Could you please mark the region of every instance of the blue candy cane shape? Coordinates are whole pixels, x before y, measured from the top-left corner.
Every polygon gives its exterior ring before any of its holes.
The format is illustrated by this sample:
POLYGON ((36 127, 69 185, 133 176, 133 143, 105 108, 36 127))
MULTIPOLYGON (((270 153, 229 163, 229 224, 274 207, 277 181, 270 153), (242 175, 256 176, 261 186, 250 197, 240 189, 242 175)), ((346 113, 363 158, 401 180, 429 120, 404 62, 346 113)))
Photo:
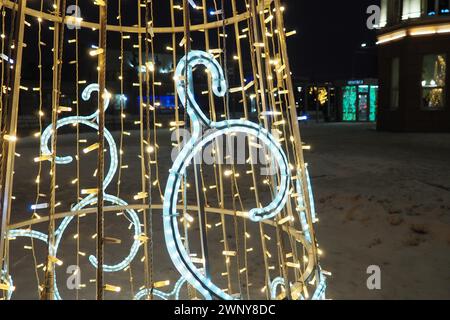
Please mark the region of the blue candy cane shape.
POLYGON ((187 101, 186 108, 192 122, 192 137, 186 144, 174 162, 169 175, 165 191, 163 211, 165 238, 168 251, 175 266, 183 277, 207 299, 224 299, 229 300, 233 299, 230 295, 226 294, 201 272, 191 261, 182 243, 177 220, 178 215, 177 210, 178 192, 187 167, 195 155, 216 138, 220 136, 238 133, 244 133, 257 138, 267 145, 278 165, 280 173, 278 192, 272 202, 264 208, 257 208, 250 210, 248 215, 250 220, 257 222, 273 218, 280 213, 287 201, 290 182, 290 172, 287 158, 279 143, 267 130, 252 122, 244 120, 229 120, 218 122, 211 121, 203 112, 195 100, 194 93, 190 90, 186 91, 186 80, 184 75, 191 72, 186 72, 186 68, 193 68, 199 65, 204 65, 209 71, 212 82, 212 89, 216 96, 222 97, 226 94, 228 87, 221 67, 211 54, 201 51, 192 51, 180 61, 176 69, 175 78, 178 95, 183 105, 187 101), (205 136, 201 136, 201 129, 202 125, 213 130, 205 136))

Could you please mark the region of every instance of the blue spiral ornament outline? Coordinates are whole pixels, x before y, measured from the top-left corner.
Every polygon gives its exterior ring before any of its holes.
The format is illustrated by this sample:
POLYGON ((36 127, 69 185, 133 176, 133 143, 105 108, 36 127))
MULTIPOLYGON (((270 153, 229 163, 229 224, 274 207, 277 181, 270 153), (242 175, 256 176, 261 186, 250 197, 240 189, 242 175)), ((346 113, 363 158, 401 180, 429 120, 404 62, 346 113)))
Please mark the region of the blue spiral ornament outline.
POLYGON ((205 66, 209 73, 212 81, 212 90, 216 96, 222 97, 226 94, 228 87, 222 68, 213 55, 202 51, 191 51, 185 57, 181 59, 176 69, 175 78, 178 96, 186 108, 192 124, 192 136, 173 163, 167 183, 165 191, 163 209, 165 237, 168 251, 173 263, 182 276, 198 291, 207 299, 216 299, 233 300, 233 297, 225 293, 198 269, 192 262, 181 240, 177 221, 178 215, 177 211, 178 191, 187 167, 195 155, 216 138, 220 136, 240 132, 259 139, 268 146, 276 161, 280 172, 280 178, 278 192, 271 203, 263 208, 255 208, 249 211, 248 216, 251 221, 258 222, 274 218, 282 211, 288 199, 288 194, 291 176, 287 158, 280 144, 270 132, 257 124, 246 120, 228 120, 217 122, 211 121, 203 112, 195 100, 194 94, 186 82, 192 83, 192 78, 189 71, 199 65, 205 66), (201 126, 214 130, 206 136, 201 136, 201 126), (189 79, 185 79, 184 74, 188 74, 189 79))
MULTIPOLYGON (((135 210, 127 209, 125 211, 134 228, 134 238, 129 255, 120 262, 113 265, 103 265, 104 272, 117 272, 123 270, 130 264, 137 254, 141 244, 139 238, 142 234, 142 230, 139 218, 135 210)), ((104 200, 115 205, 124 206, 128 206, 128 203, 118 197, 105 193, 106 189, 112 181, 118 167, 118 156, 117 147, 111 134, 105 127, 105 140, 108 142, 110 155, 110 166, 104 181, 104 190, 100 191, 104 193, 104 200)), ((58 120, 56 125, 58 129, 65 126, 82 124, 97 131, 99 130, 98 122, 99 110, 88 116, 71 116, 58 120)), ((40 232, 26 229, 15 229, 8 232, 8 238, 25 237, 36 239, 48 244, 48 236, 40 232)), ((75 216, 70 216, 63 219, 63 220, 55 232, 56 239, 54 247, 50 249, 50 254, 56 256, 60 244, 65 231, 75 216)), ((52 155, 52 150, 49 149, 49 142, 52 136, 52 129, 50 124, 44 131, 41 136, 40 145, 42 156, 52 155)), ((71 212, 76 212, 86 207, 91 205, 97 201, 97 196, 91 193, 71 208, 71 212)), ((99 92, 99 84, 90 84, 82 92, 82 99, 86 101, 90 99, 93 92, 99 92)), ((56 163, 63 165, 70 164, 73 160, 73 156, 56 156, 56 163)), ((56 300, 62 300, 56 281, 56 271, 54 271, 54 287, 56 300)), ((106 111, 109 106, 110 100, 110 93, 105 89, 105 97, 104 106, 106 111)), ((94 268, 98 268, 97 259, 94 255, 89 255, 89 262, 94 268)), ((7 298, 10 299, 12 294, 7 298)))

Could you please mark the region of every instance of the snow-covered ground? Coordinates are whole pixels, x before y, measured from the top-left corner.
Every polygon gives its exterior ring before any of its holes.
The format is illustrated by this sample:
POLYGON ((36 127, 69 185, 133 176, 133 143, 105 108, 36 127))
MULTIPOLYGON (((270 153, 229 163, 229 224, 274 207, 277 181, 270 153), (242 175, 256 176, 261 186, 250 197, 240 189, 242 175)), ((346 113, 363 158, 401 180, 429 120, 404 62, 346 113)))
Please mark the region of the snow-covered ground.
MULTIPOLYGON (((320 222, 316 227, 317 238, 323 251, 322 267, 334 275, 329 280, 328 297, 334 299, 413 299, 417 298, 450 299, 450 134, 405 134, 376 132, 373 124, 302 124, 302 135, 305 142, 312 145, 312 151, 306 151, 305 156, 310 168, 320 222), (369 291, 366 285, 367 269, 371 264, 381 267, 382 290, 369 291)), ((38 139, 19 139, 18 151, 22 157, 17 158, 14 193, 15 197, 12 222, 22 221, 30 217, 29 203, 34 203, 36 167, 32 160, 38 153, 38 139)), ((17 288, 16 298, 36 298, 36 283, 32 255, 22 247, 30 243, 17 241, 11 246, 11 268, 17 288)), ((124 146, 126 152, 124 163, 128 168, 123 170, 121 198, 131 203, 140 186, 138 148, 136 133, 132 132, 131 137, 126 139, 124 146)), ((88 265, 87 256, 95 252, 95 241, 89 239, 95 232, 95 219, 91 216, 81 224, 83 243, 80 250, 87 253, 86 257, 80 257, 83 274, 82 282, 88 286, 90 293, 82 298, 93 298, 92 292, 95 285, 89 279, 95 278, 95 270, 88 265)), ((154 270, 155 281, 169 279, 176 282, 176 273, 168 258, 162 236, 161 220, 154 218, 154 229, 160 236, 155 242, 155 260, 160 267, 154 270)), ((73 164, 57 170, 59 188, 57 198, 62 203, 58 211, 68 210, 76 195, 69 189, 77 168, 73 164)), ((142 267, 133 267, 134 289, 129 286, 130 271, 105 275, 108 283, 122 285, 121 298, 130 298, 142 284, 142 267)), ((95 187, 95 151, 90 155, 84 156, 81 165, 83 188, 95 187)), ((130 238, 130 231, 123 227, 124 219, 113 215, 106 230, 107 235, 124 239, 130 238)), ((171 148, 167 133, 160 143, 161 179, 165 179, 171 163, 169 155, 171 148)), ((62 250, 74 253, 65 257, 64 265, 74 264, 76 253, 73 224, 63 241, 62 250)), ((130 241, 126 240, 121 245, 108 245, 106 261, 120 261, 128 252, 130 241)), ((58 155, 73 154, 74 137, 61 135, 58 145, 58 155)), ((251 275, 260 274, 261 260, 256 256, 249 267, 251 275)), ((37 243, 37 264, 43 263, 44 245, 37 243)), ((44 164, 41 184, 48 187, 48 164, 44 164)), ((64 271, 60 271, 60 287, 66 297, 74 297, 64 289, 64 271)), ((211 253, 211 259, 223 259, 220 250, 211 253)), ((95 142, 96 134, 83 135, 90 141, 85 145, 95 142)), ((261 277, 252 284, 259 291, 263 282, 261 277)), ((217 239, 210 240, 219 243, 221 237, 218 231, 217 239)), ((136 259, 139 265, 142 256, 141 251, 136 259)), ((117 193, 113 184, 109 193, 117 193)), ((116 294, 109 294, 107 298, 117 298, 116 294)), ((243 199, 245 204, 252 203, 247 199, 243 199)), ((212 270, 219 274, 223 269, 212 270)), ((46 187, 41 193, 49 193, 46 187)))
POLYGON ((305 156, 310 165, 320 222, 317 226, 317 237, 325 252, 322 261, 323 266, 334 274, 329 283, 328 295, 332 299, 450 299, 450 134, 405 134, 377 132, 371 124, 327 124, 302 126, 303 139, 314 146, 305 156), (382 280, 382 290, 369 291, 366 285, 367 276, 366 271, 369 265, 377 265, 381 268, 382 280))

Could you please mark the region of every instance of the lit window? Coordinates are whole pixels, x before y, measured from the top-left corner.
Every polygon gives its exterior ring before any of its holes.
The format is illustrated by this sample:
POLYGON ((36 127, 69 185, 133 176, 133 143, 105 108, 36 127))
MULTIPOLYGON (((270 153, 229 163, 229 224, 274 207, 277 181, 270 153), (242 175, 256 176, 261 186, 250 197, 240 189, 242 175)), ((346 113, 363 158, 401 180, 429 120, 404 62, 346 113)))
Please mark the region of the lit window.
POLYGON ((400 64, 400 60, 397 56, 396 58, 392 59, 391 68, 391 84, 390 103, 391 109, 398 109, 399 105, 399 82, 400 76, 399 78, 400 64))
POLYGON ((401 10, 402 14, 402 20, 404 20, 416 18, 420 17, 422 12, 422 1, 424 0, 403 0, 402 2, 402 6, 401 10))
POLYGON ((446 54, 433 54, 431 55, 425 55, 423 59, 423 63, 422 80, 421 84, 422 88, 422 93, 423 107, 427 109, 440 109, 444 107, 445 103, 445 93, 446 71, 446 54))
POLYGON ((357 86, 345 86, 343 89, 343 109, 342 120, 345 121, 356 121, 356 117, 357 109, 356 111, 357 95, 357 86))

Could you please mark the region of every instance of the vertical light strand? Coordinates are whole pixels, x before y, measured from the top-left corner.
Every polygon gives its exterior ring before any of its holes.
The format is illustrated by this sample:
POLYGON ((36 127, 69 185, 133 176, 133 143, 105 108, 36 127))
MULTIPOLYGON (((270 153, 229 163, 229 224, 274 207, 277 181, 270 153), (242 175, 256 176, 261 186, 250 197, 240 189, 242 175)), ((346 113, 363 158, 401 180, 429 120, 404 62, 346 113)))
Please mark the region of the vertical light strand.
MULTIPOLYGON (((175 75, 175 69, 178 62, 177 59, 177 49, 176 34, 174 31, 172 34, 172 52, 173 74, 173 78, 175 75)), ((175 110, 175 123, 179 123, 180 120, 179 115, 179 99, 177 94, 176 81, 173 81, 174 87, 175 110)), ((174 4, 173 0, 170 0, 170 9, 171 23, 171 27, 174 29, 176 25, 175 15, 174 12, 174 7, 173 9, 174 4)), ((177 148, 180 148, 180 137, 179 132, 180 131, 176 130, 177 148)))
MULTIPOLYGON (((43 76, 42 68, 43 70, 42 59, 42 21, 40 18, 38 21, 38 38, 37 42, 38 52, 38 63, 39 85, 39 103, 37 117, 38 117, 39 127, 38 137, 40 137, 43 128, 42 123, 42 118, 43 96, 42 92, 43 76)), ((39 202, 41 186, 40 182, 42 171, 42 163, 43 162, 39 161, 38 166, 38 171, 35 183, 36 183, 36 187, 35 208, 34 207, 32 218, 36 218, 36 207, 39 202)), ((35 249, 35 243, 33 238, 31 236, 30 240, 32 249, 33 260, 35 268, 35 274, 37 282, 38 296, 40 295, 40 289, 39 291, 40 283, 39 274, 37 268, 37 261, 35 249)), ((43 0, 40 0, 40 12, 43 13, 43 0)), ((42 152, 39 144, 39 156, 42 156, 42 152)), ((31 229, 31 226, 27 227, 31 229)))
MULTIPOLYGON (((4 75, 5 71, 5 64, 7 63, 1 63, 1 69, 0 67, 1 72, 0 87, 0 131, 3 127, 3 103, 4 83, 5 79, 4 75)), ((2 23, 1 38, 0 43, 1 41, 1 53, 5 55, 5 41, 6 37, 5 22, 6 11, 4 6, 2 6, 1 15, 2 23)))
MULTIPOLYGON (((235 241, 235 245, 236 255, 235 260, 237 271, 237 284, 239 292, 239 296, 242 297, 242 293, 241 266, 240 248, 239 229, 237 215, 236 197, 238 189, 236 177, 236 168, 234 162, 234 151, 232 151, 233 157, 231 160, 231 167, 232 175, 230 181, 230 186, 232 199, 233 219, 233 226, 235 241)), ((227 38, 225 18, 226 18, 226 11, 225 4, 224 0, 221 0, 222 16, 222 26, 221 28, 223 37, 223 64, 225 72, 224 74, 227 83, 229 83, 228 74, 228 53, 227 38)), ((229 120, 231 119, 230 104, 230 93, 228 89, 224 97, 224 101, 226 118, 229 120)), ((231 135, 227 135, 227 142, 230 147, 233 138, 231 135)))
MULTIPOLYGON (((144 123, 144 109, 149 102, 148 97, 144 104, 143 80, 144 82, 142 68, 147 65, 143 63, 142 32, 138 32, 138 67, 139 89, 139 126, 140 148, 141 185, 141 190, 142 194, 147 193, 147 199, 148 195, 147 185, 145 157, 145 152, 144 123)), ((150 292, 149 272, 148 255, 148 248, 146 243, 144 243, 144 281, 147 292, 150 292)), ((138 28, 142 28, 142 17, 141 0, 137 0, 137 6, 138 28)), ((144 216, 144 222, 146 222, 147 208, 145 208, 142 212, 144 216)), ((142 197, 142 204, 146 206, 146 197, 142 197)), ((147 234, 147 226, 145 226, 145 237, 147 234)), ((143 30, 147 30, 147 26, 145 26, 143 30)), ((144 34, 146 37, 147 31, 144 34)))
POLYGON ((151 292, 148 297, 152 301, 154 288, 153 275, 153 234, 152 187, 152 182, 151 147, 151 127, 150 129, 151 106, 154 112, 155 106, 150 105, 150 88, 152 91, 152 103, 155 104, 155 97, 154 74, 155 63, 152 33, 150 27, 153 23, 153 1, 151 0, 146 2, 145 9, 145 49, 146 101, 145 111, 146 125, 145 129, 146 133, 146 139, 147 151, 144 156, 146 155, 147 189, 148 194, 147 203, 147 210, 144 210, 144 225, 145 239, 143 244, 144 246, 144 252, 146 267, 146 284, 147 292, 151 292), (150 49, 151 51, 151 59, 150 56, 150 49), (150 67, 150 62, 153 68, 150 67))
MULTIPOLYGON (((246 96, 245 87, 245 81, 243 64, 242 59, 242 52, 240 36, 239 25, 236 20, 234 23, 234 34, 238 59, 238 63, 241 91, 241 95, 243 102, 244 118, 249 121, 248 106, 248 101, 246 96)), ((247 236, 244 236, 244 266, 245 270, 246 289, 247 299, 250 299, 250 293, 248 285, 249 279, 248 268, 247 236)), ((256 182, 256 175, 254 165, 254 161, 250 145, 247 151, 249 151, 250 165, 252 177, 253 181, 256 182)), ((231 3, 233 16, 237 16, 236 0, 232 0, 231 3)), ((244 235, 248 234, 247 233, 247 221, 245 218, 243 222, 244 230, 244 235)), ((239 191, 238 185, 236 181, 236 177, 235 174, 233 178, 237 189, 239 191)), ((242 201, 240 197, 239 197, 241 204, 241 210, 243 210, 242 205, 242 201)), ((259 200, 257 200, 256 204, 258 207, 259 200)))
MULTIPOLYGON (((217 156, 218 168, 218 176, 219 184, 218 188, 220 191, 219 206, 221 209, 225 209, 225 193, 223 180, 224 172, 222 165, 222 151, 218 147, 216 151, 217 156)), ((227 226, 225 216, 222 212, 220 215, 223 240, 224 250, 226 252, 230 252, 228 239, 227 226)), ((230 262, 229 264, 226 256, 225 261, 227 277, 228 294, 232 295, 232 286, 231 271, 230 262)), ((222 13, 216 15, 216 19, 218 23, 217 32, 217 43, 219 51, 221 50, 221 35, 220 28, 221 30, 220 17, 221 14, 223 20, 223 10, 222 13)), ((218 8, 217 2, 218 1, 214 0, 214 7, 216 12, 220 12, 218 8)), ((216 111, 214 108, 213 113, 213 122, 217 119, 216 111)), ((222 65, 222 56, 221 54, 219 60, 222 65)), ((225 100, 222 101, 225 103, 225 100)))
MULTIPOLYGON (((79 93, 79 30, 78 26, 75 26, 75 79, 76 109, 76 113, 77 119, 80 115, 80 111, 79 104, 80 106, 79 93)), ((77 188, 76 194, 77 198, 76 203, 78 204, 80 201, 80 188, 81 184, 80 169, 80 136, 79 123, 76 123, 76 190, 77 188)), ((76 260, 77 268, 80 269, 80 245, 81 241, 80 226, 80 215, 79 212, 76 216, 76 260)), ((76 300, 79 300, 79 292, 80 288, 76 287, 76 300)), ((75 1, 76 10, 79 10, 79 0, 75 1)), ((78 17, 80 13, 76 12, 78 17)))
MULTIPOLYGON (((5 63, 1 63, 0 103, 0 133, 4 135, 3 127, 4 123, 3 119, 4 115, 4 103, 3 105, 5 78, 5 63)), ((3 137, 1 143, 2 147, 0 163, 1 172, 0 173, 0 202, 1 204, 3 193, 3 187, 4 167, 5 161, 3 161, 5 155, 4 150, 4 146, 5 148, 3 137)), ((6 37, 5 32, 5 21, 6 11, 4 5, 1 12, 2 18, 2 27, 1 48, 1 53, 5 55, 5 41, 6 37)), ((0 269, 2 273, 3 267, 3 249, 4 245, 3 238, 3 233, 0 229, 0 269)), ((7 298, 6 297, 6 293, 2 292, 3 299, 7 298)), ((2 223, 2 216, 0 216, 0 223, 2 223)))
MULTIPOLYGON (((120 121, 119 156, 118 176, 117 183, 117 198, 120 198, 121 190, 122 178, 122 174, 124 147, 124 126, 125 112, 124 114, 125 106, 124 83, 124 33, 122 28, 123 24, 122 9, 122 0, 118 0, 118 20, 120 28, 120 54, 119 58, 120 62, 120 74, 119 78, 120 82, 120 121)), ((134 293, 133 270, 131 263, 128 268, 131 297, 134 298, 134 293)), ((123 215, 127 221, 125 214, 123 215)))
MULTIPOLYGON (((184 75, 185 81, 185 92, 188 92, 191 83, 189 83, 190 75, 192 71, 188 65, 188 54, 191 49, 190 24, 190 9, 189 5, 188 0, 182 0, 183 18, 183 22, 184 52, 186 61, 185 62, 186 67, 184 75)), ((182 182, 183 208, 183 217, 185 217, 187 213, 188 200, 187 193, 187 171, 184 175, 182 182)), ((188 254, 190 254, 189 236, 188 229, 188 223, 187 219, 183 218, 184 240, 184 245, 188 254)), ((184 105, 184 123, 187 124, 187 117, 188 99, 186 94, 184 105)), ((192 299, 196 294, 194 289, 191 285, 189 288, 189 297, 192 299)))
POLYGON ((99 115, 98 117, 99 121, 98 142, 99 146, 98 150, 97 179, 98 200, 97 201, 97 257, 98 261, 96 282, 97 290, 97 300, 104 300, 104 294, 103 268, 104 260, 104 177, 104 140, 105 118, 105 107, 104 107, 106 83, 106 53, 107 23, 107 12, 108 0, 103 0, 103 3, 99 4, 99 18, 100 22, 99 35, 99 45, 100 53, 98 56, 98 64, 99 70, 98 77, 99 86, 98 105, 99 115))
MULTIPOLYGON (((275 61, 274 67, 277 68, 277 61, 280 66, 279 69, 275 69, 277 76, 277 80, 278 100, 276 104, 280 105, 281 118, 284 141, 288 162, 291 163, 291 150, 289 141, 286 130, 286 123, 288 123, 289 129, 292 137, 292 126, 289 120, 293 121, 288 117, 288 121, 286 121, 285 112, 288 116, 288 110, 283 110, 283 106, 288 106, 289 102, 286 94, 280 94, 280 88, 283 92, 288 91, 284 80, 287 76, 284 71, 279 71, 283 65, 280 56, 280 50, 279 37, 276 37, 279 41, 275 42, 275 36, 279 34, 274 28, 274 20, 272 19, 269 23, 270 28, 268 33, 272 35, 271 39, 273 54, 275 61), (283 73, 279 75, 278 73, 283 73)), ((293 261, 300 266, 304 265, 303 260, 299 259, 297 250, 296 241, 289 227, 286 231, 289 237, 293 261)), ((288 224, 292 227, 294 227, 295 216, 292 207, 292 201, 288 201, 286 206, 287 210, 287 213, 291 219, 288 224)), ((303 286, 305 285, 301 272, 300 268, 296 268, 294 271, 295 281, 301 281, 303 286)), ((291 187, 295 190, 296 185, 293 179, 291 182, 291 187)), ((278 128, 274 128, 274 130, 278 130, 278 128)))
MULTIPOLYGON (((14 71, 13 62, 12 58, 6 61, 7 66, 6 71, 6 78, 4 86, 2 88, 2 108, 1 133, 2 153, 0 159, 1 164, 0 177, 0 203, 4 203, 4 190, 6 186, 5 182, 7 173, 7 166, 8 140, 3 137, 9 134, 10 118, 11 111, 10 102, 11 97, 10 96, 11 83, 14 71)), ((8 39, 7 44, 7 57, 12 57, 14 45, 15 43, 17 26, 16 25, 17 14, 19 4, 15 2, 13 6, 10 21, 10 31, 8 37, 4 37, 8 39)), ((0 253, 6 252, 4 246, 7 244, 3 234, 0 237, 0 253)), ((2 214, 2 228, 7 216, 2 214)), ((0 267, 2 266, 3 256, 1 253, 0 258, 0 267)), ((0 229, 1 231, 6 229, 0 229)))
MULTIPOLYGON (((209 110, 210 118, 214 121, 216 121, 214 96, 212 91, 211 82, 211 77, 208 72, 208 96, 209 110)), ((206 0, 202 0, 202 5, 203 23, 206 24, 208 23, 208 13, 206 0)), ((218 182, 217 161, 218 158, 217 153, 215 153, 213 166, 215 185, 218 186, 218 182)), ((205 51, 208 52, 210 51, 210 42, 209 29, 205 29, 204 33, 205 45, 205 51)), ((216 186, 216 196, 219 202, 220 200, 220 188, 216 186)), ((216 150, 218 149, 218 143, 216 140, 214 149, 216 150)), ((208 199, 206 197, 206 191, 205 193, 205 203, 208 203, 208 199)), ((203 170, 201 170, 202 177, 203 181, 203 170)), ((207 217, 205 217, 205 223, 207 223, 207 217)))
POLYGON ((123 135, 124 127, 124 71, 124 33, 122 27, 122 0, 118 0, 118 21, 120 29, 120 56, 119 54, 120 72, 119 78, 120 84, 120 97, 119 101, 120 111, 120 124, 119 147, 119 158, 117 186, 117 197, 120 198, 121 190, 122 167, 123 165, 123 155, 124 133, 123 135))
MULTIPOLYGON (((195 192, 196 203, 197 207, 197 214, 199 231, 199 235, 203 265, 204 274, 207 278, 211 279, 211 272, 209 254, 209 248, 207 234, 207 217, 205 209, 205 206, 207 202, 203 173, 202 167, 202 163, 197 163, 198 157, 194 157, 192 161, 193 161, 194 176, 195 192)), ((190 35, 190 30, 184 35, 186 41, 190 43, 191 38, 190 35)), ((210 83, 210 76, 208 72, 208 88, 211 88, 210 83)), ((189 5, 190 4, 186 3, 186 10, 190 11, 189 5)), ((184 187, 186 193, 188 188, 187 182, 184 187)), ((186 22, 190 29, 190 21, 186 22)), ((209 89, 209 93, 211 96, 211 92, 209 89)), ((185 16, 189 16, 190 20, 190 14, 185 16)), ((190 49, 190 44, 189 44, 188 48, 190 49)), ((205 30, 205 34, 208 32, 205 30)), ((191 82, 191 88, 193 85, 191 82)))
POLYGON ((7 233, 11 212, 11 200, 13 187, 14 163, 16 144, 20 88, 20 78, 22 62, 24 31, 24 22, 25 16, 26 0, 20 0, 17 6, 17 17, 14 11, 11 23, 11 30, 9 46, 9 58, 14 51, 14 57, 15 67, 12 69, 12 62, 8 60, 8 70, 6 83, 7 87, 4 97, 6 104, 3 102, 3 115, 2 146, 1 169, 1 178, 0 185, 2 189, 1 194, 2 207, 0 233, 0 270, 6 270, 6 278, 9 274, 9 239, 7 233), (13 76, 12 96, 9 95, 9 87, 13 76), (9 135, 13 139, 5 139, 5 135, 9 135))
MULTIPOLYGON (((286 80, 288 92, 289 102, 288 107, 293 128, 297 165, 297 176, 302 178, 302 188, 304 193, 303 200, 305 204, 305 208, 307 213, 309 229, 311 234, 312 244, 312 250, 314 261, 314 265, 318 267, 319 261, 317 250, 317 242, 313 225, 310 199, 309 194, 311 191, 308 186, 307 180, 306 167, 303 154, 302 145, 302 141, 300 133, 299 126, 297 121, 292 121, 292 119, 297 119, 297 112, 296 108, 291 75, 291 70, 287 50, 286 36, 284 26, 284 21, 283 14, 281 10, 281 5, 279 0, 275 0, 275 9, 277 21, 277 27, 280 44, 282 59, 286 67, 286 71, 287 76, 286 80)), ((316 279, 320 279, 319 268, 316 268, 316 279)))
MULTIPOLYGON (((287 50, 286 38, 284 24, 283 13, 282 15, 280 0, 275 0, 275 7, 278 35, 279 35, 281 52, 283 61, 286 66, 287 79, 286 79, 289 98, 289 103, 288 107, 290 114, 293 127, 294 138, 296 145, 297 171, 297 175, 301 176, 303 188, 305 193, 304 198, 305 206, 307 211, 309 227, 313 241, 312 250, 315 261, 314 264, 318 265, 317 245, 313 225, 311 213, 311 206, 309 194, 310 190, 309 190, 307 182, 306 167, 303 155, 302 146, 302 141, 300 133, 299 126, 297 121, 292 121, 292 119, 297 119, 297 113, 291 75, 291 70, 287 50)), ((319 275, 316 273, 316 279, 319 279, 319 275)))
MULTIPOLYGON (((264 79, 268 85, 268 91, 269 105, 271 106, 274 113, 274 121, 271 122, 271 125, 278 120, 278 115, 277 105, 274 94, 275 91, 273 83, 274 79, 270 63, 270 53, 266 28, 265 10, 259 10, 260 33, 265 57, 264 61, 265 69, 265 75, 264 79)), ((284 251, 285 244, 281 234, 279 223, 278 225, 279 218, 276 218, 276 234, 279 252, 280 266, 285 282, 290 284, 284 251)), ((279 180, 279 174, 276 176, 272 174, 270 178, 272 193, 276 193, 277 180, 279 180)), ((290 300, 291 298, 290 286, 286 286, 286 295, 290 300)), ((265 2, 257 1, 262 7, 265 2)), ((268 13, 270 16, 270 3, 268 9, 268 13)))
POLYGON ((61 0, 57 0, 54 16, 58 19, 54 22, 53 39, 53 72, 52 95, 52 114, 51 161, 51 168, 50 172, 51 176, 50 189, 50 208, 48 230, 48 251, 44 283, 44 288, 42 294, 42 299, 47 300, 54 300, 54 272, 55 264, 54 262, 55 228, 56 194, 56 173, 57 141, 57 132, 58 110, 61 93, 60 91, 61 85, 62 61, 63 53, 64 25, 66 0, 62 0, 62 11, 61 8, 61 0))
MULTIPOLYGON (((259 39, 257 27, 257 21, 256 21, 258 9, 254 0, 250 0, 250 5, 248 6, 250 13, 250 18, 248 23, 249 33, 249 49, 252 55, 252 64, 253 72, 257 77, 258 79, 255 78, 255 92, 258 108, 258 114, 261 114, 267 111, 265 95, 266 88, 263 79, 263 72, 261 66, 261 58, 262 54, 260 48, 254 44, 259 43, 259 39)), ((259 225, 259 234, 261 242, 262 253, 264 261, 265 271, 265 289, 266 298, 270 299, 271 294, 270 289, 270 285, 271 281, 270 278, 269 263, 267 255, 267 245, 265 235, 265 230, 264 226, 261 222, 259 225)), ((266 128, 268 127, 266 118, 262 119, 259 116, 260 122, 266 128)), ((257 184, 255 181, 254 186, 257 195, 257 184)), ((257 205, 260 206, 259 200, 257 205)))

